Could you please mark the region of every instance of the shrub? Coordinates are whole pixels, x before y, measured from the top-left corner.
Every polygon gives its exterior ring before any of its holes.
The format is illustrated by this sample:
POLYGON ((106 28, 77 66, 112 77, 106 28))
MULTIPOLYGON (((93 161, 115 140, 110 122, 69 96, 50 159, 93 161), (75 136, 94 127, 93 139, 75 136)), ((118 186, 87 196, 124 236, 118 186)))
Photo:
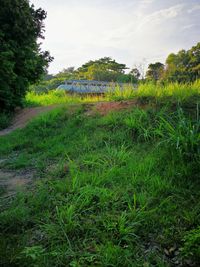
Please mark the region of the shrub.
POLYGON ((5 128, 9 126, 11 119, 11 115, 10 114, 2 113, 0 115, 0 130, 5 128))

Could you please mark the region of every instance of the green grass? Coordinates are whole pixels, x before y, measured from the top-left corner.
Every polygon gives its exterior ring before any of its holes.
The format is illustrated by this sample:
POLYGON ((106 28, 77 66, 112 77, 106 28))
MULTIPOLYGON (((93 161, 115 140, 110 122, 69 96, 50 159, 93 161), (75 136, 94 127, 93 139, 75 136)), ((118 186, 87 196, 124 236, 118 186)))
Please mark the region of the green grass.
POLYGON ((161 108, 158 106, 145 109, 135 108, 129 111, 111 113, 106 116, 94 115, 89 116, 85 113, 86 105, 80 104, 73 113, 69 105, 54 110, 33 120, 25 129, 15 131, 8 136, 0 137, 0 157, 8 159, 1 164, 2 169, 32 169, 36 170, 37 185, 30 191, 19 194, 11 202, 1 205, 0 224, 0 257, 2 266, 42 266, 46 267, 75 266, 121 266, 146 267, 156 266, 160 267, 175 266, 176 261, 185 263, 189 259, 198 266, 200 256, 198 248, 200 219, 199 148, 199 128, 198 105, 192 114, 178 107, 172 110, 166 105, 161 108))
POLYGON ((169 101, 167 100, 178 102, 183 102, 188 100, 192 98, 199 98, 200 92, 200 80, 193 83, 183 84, 174 83, 168 84, 163 85, 159 83, 156 84, 151 82, 143 84, 139 84, 137 89, 130 85, 126 85, 122 88, 116 87, 114 91, 109 91, 103 96, 88 95, 84 96, 84 95, 71 94, 67 94, 63 91, 55 90, 48 91, 47 93, 44 92, 38 93, 31 91, 27 93, 24 103, 25 106, 43 106, 55 104, 60 104, 67 103, 65 104, 74 103, 82 103, 91 102, 115 100, 116 101, 132 99, 154 99, 158 102, 159 101, 169 101))
POLYGON ((82 103, 86 103, 93 102, 104 101, 107 99, 106 98, 101 96, 95 95, 89 95, 83 96, 75 94, 66 94, 65 91, 59 90, 52 90, 47 93, 37 93, 32 91, 28 92, 25 98, 24 102, 24 106, 46 106, 56 104, 63 104, 82 103))
POLYGON ((149 82, 147 83, 139 84, 138 88, 134 89, 131 85, 128 85, 121 89, 117 87, 113 92, 109 92, 107 95, 108 99, 120 100, 138 98, 154 98, 158 101, 171 97, 171 100, 181 102, 185 101, 190 98, 195 96, 199 96, 200 92, 200 80, 198 80, 193 83, 184 83, 186 84, 172 83, 165 84, 157 83, 157 84, 149 82))

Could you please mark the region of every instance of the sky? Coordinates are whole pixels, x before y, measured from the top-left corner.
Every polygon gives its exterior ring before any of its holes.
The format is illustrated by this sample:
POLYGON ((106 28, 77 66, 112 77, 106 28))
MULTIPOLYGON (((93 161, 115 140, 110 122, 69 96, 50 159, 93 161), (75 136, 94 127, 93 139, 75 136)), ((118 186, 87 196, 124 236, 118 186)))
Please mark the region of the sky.
POLYGON ((120 63, 124 63, 130 68, 137 66, 152 63, 159 61, 164 63, 166 58, 169 53, 175 53, 182 49, 188 49, 200 41, 200 0, 29 0, 37 8, 41 7, 47 11, 47 18, 45 21, 45 40, 43 41, 42 48, 49 51, 55 60, 50 64, 49 73, 56 73, 67 67, 73 66, 76 68, 88 61, 97 59, 107 56, 111 57, 120 63))

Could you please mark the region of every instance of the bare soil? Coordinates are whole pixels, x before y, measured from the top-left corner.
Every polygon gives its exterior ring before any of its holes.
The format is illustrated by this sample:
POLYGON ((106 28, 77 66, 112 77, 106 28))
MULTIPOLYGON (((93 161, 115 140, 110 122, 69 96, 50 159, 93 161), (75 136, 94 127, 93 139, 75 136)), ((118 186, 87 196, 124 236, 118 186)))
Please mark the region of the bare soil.
POLYGON ((87 108, 86 115, 90 116, 91 115, 99 114, 103 116, 104 116, 113 111, 117 111, 129 109, 134 106, 138 106, 138 104, 136 100, 130 100, 126 101, 122 101, 116 102, 112 101, 106 102, 100 102, 89 104, 88 103, 87 108))
POLYGON ((97 103, 95 106, 95 110, 102 115, 105 115, 109 113, 109 112, 122 110, 132 108, 130 107, 137 105, 136 100, 130 100, 128 101, 111 102, 105 102, 97 103))
POLYGON ((33 172, 29 171, 23 171, 19 172, 13 171, 8 171, 0 170, 0 181, 1 197, 6 197, 12 195, 14 195, 16 192, 25 190, 27 187, 27 186, 31 184, 33 179, 33 172))

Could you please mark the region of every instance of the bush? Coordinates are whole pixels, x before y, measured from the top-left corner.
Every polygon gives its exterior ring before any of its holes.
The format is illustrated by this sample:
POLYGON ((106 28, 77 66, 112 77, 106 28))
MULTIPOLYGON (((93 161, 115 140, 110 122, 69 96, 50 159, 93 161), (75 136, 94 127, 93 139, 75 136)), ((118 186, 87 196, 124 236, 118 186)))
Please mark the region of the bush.
POLYGON ((10 114, 2 113, 0 115, 0 130, 1 130, 9 126, 11 119, 11 115, 10 114))

